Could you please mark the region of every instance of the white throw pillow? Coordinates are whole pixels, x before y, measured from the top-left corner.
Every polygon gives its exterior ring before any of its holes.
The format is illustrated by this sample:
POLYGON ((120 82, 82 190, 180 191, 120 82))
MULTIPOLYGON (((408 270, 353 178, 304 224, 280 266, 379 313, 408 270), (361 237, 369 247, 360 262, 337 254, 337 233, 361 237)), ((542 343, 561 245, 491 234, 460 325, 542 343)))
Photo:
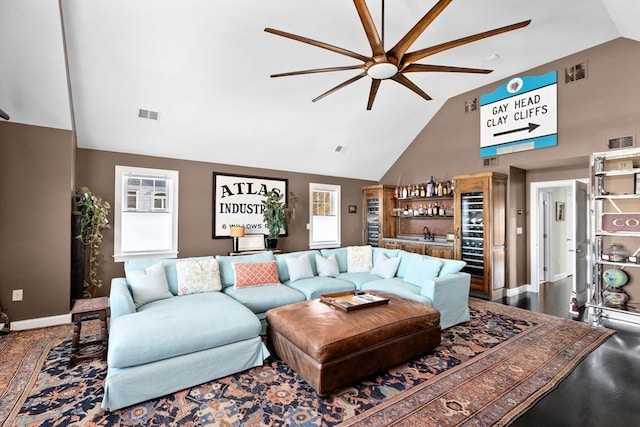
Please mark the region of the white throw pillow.
POLYGON ((313 271, 310 260, 307 254, 305 254, 298 257, 285 257, 285 261, 288 269, 289 274, 290 282, 306 278, 314 277, 313 271))
POLYGON ((139 307, 150 302, 162 299, 173 297, 173 295, 170 291, 162 262, 158 262, 143 270, 131 270, 126 272, 126 277, 131 287, 135 306, 139 307))
POLYGON ((347 273, 360 272, 370 272, 373 266, 372 263, 372 248, 369 244, 365 246, 351 246, 347 247, 347 273))
POLYGON ((336 256, 335 254, 332 254, 327 257, 326 258, 320 255, 316 254, 316 264, 318 272, 318 276, 327 277, 334 277, 338 276, 339 272, 336 256))
POLYGON ((216 291, 220 291, 222 288, 220 276, 219 265, 215 259, 212 257, 207 259, 189 260, 176 262, 176 266, 178 285, 178 295, 216 291))
POLYGON ((386 254, 380 253, 377 258, 371 271, 371 273, 385 279, 389 279, 395 277, 397 271, 400 263, 401 257, 395 257, 389 258, 386 254))

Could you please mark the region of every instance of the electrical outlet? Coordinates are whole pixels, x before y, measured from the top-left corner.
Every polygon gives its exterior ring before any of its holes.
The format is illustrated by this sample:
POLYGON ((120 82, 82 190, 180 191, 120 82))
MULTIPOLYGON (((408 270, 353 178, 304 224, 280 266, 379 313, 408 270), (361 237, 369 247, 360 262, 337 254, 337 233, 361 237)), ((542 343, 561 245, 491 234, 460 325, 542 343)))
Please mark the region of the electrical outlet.
POLYGON ((12 301, 22 301, 23 299, 23 290, 21 289, 17 289, 12 291, 12 301))

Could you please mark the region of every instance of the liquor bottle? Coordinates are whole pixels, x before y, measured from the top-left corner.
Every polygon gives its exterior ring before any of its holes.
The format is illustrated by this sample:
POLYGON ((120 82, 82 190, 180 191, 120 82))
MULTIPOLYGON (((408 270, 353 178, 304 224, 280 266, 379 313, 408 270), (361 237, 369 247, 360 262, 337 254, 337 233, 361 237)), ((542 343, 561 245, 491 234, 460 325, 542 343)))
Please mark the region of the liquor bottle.
POLYGON ((433 177, 432 175, 430 179, 427 183, 426 193, 426 197, 433 197, 434 195, 434 187, 435 183, 434 182, 433 177))
POLYGON ((440 205, 439 210, 439 216, 445 216, 445 210, 444 205, 440 205))
POLYGON ((438 182, 436 188, 437 195, 438 197, 442 197, 443 195, 443 189, 442 182, 438 182))
POLYGON ((426 197, 426 190, 424 184, 421 184, 420 187, 420 197, 422 198, 426 197))
POLYGON ((427 209, 427 216, 432 216, 433 210, 431 203, 429 203, 427 209))
POLYGON ((404 199, 408 198, 407 197, 407 188, 408 187, 404 186, 402 188, 402 196, 400 196, 404 199))
POLYGON ((433 208, 432 213, 433 216, 438 216, 439 214, 439 207, 437 201, 436 201, 433 208))
POLYGON ((400 196, 400 190, 398 186, 396 186, 394 192, 394 198, 398 199, 400 196))

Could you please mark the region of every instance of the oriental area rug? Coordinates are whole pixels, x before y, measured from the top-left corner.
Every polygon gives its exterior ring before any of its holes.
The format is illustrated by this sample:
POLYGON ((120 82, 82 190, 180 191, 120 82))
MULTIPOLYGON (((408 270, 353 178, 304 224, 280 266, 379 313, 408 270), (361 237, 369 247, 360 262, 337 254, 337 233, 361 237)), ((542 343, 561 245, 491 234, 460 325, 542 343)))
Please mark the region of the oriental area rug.
POLYGON ((18 332, 0 338, 0 423, 4 426, 120 426, 157 425, 208 426, 361 426, 416 425, 422 426, 507 425, 557 386, 587 354, 604 342, 614 332, 608 329, 471 298, 471 321, 442 331, 442 344, 432 353, 421 356, 321 398, 287 365, 274 357, 267 359, 265 365, 120 410, 106 413, 100 410, 107 364, 99 360, 86 361, 69 368, 71 325, 18 332))

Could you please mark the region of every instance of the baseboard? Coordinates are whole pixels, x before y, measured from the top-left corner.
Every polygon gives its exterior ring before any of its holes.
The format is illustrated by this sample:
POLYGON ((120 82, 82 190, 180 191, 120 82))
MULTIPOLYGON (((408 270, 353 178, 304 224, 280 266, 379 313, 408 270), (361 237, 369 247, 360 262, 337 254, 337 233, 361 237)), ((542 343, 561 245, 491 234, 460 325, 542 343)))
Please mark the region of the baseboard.
POLYGON ((31 329, 67 324, 71 323, 71 314, 69 313, 67 314, 38 318, 19 321, 12 321, 10 324, 11 331, 15 331, 31 329))
POLYGON ((528 284, 513 288, 505 288, 506 297, 511 297, 519 295, 528 292, 534 292, 535 294, 535 289, 532 285, 528 284))

